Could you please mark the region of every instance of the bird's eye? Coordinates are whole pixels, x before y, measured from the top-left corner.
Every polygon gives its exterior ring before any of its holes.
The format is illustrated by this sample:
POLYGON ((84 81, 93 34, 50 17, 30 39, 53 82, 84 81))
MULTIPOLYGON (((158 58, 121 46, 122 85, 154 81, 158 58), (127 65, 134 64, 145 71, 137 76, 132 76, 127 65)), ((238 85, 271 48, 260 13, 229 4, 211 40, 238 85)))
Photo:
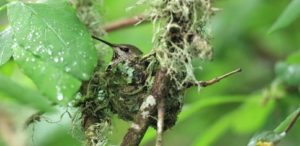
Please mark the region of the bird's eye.
POLYGON ((128 51, 129 53, 129 48, 125 47, 120 48, 121 50, 127 53, 128 51))

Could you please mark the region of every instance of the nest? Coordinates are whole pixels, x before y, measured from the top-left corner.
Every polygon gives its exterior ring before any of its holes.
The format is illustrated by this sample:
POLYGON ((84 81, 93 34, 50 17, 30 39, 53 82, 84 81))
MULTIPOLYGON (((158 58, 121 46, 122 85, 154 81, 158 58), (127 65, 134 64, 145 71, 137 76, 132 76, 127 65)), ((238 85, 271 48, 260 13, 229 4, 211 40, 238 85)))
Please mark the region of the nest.
MULTIPOLYGON (((140 4, 148 3, 151 7, 147 12, 147 18, 151 20, 155 27, 154 40, 154 46, 155 58, 151 58, 147 63, 147 67, 139 70, 147 72, 143 75, 148 77, 134 86, 143 87, 138 90, 137 94, 127 95, 121 92, 124 89, 132 89, 125 87, 132 85, 135 77, 134 72, 138 68, 134 65, 120 66, 117 72, 121 76, 116 76, 109 81, 105 75, 101 75, 100 69, 87 89, 88 93, 83 100, 78 106, 82 108, 83 120, 82 127, 83 127, 90 145, 95 145, 106 143, 106 137, 101 136, 106 129, 110 120, 110 114, 118 114, 120 118, 129 121, 133 120, 133 118, 138 111, 142 103, 152 87, 154 75, 157 69, 161 67, 166 68, 170 79, 170 83, 168 89, 168 93, 166 97, 165 112, 165 130, 171 128, 177 122, 177 116, 181 110, 183 103, 183 91, 187 82, 192 82, 197 81, 194 72, 195 67, 191 64, 194 59, 206 60, 210 60, 213 54, 211 46, 209 44, 210 36, 206 25, 212 13, 210 2, 209 0, 156 0, 150 1, 142 0, 137 3, 140 4), (113 88, 108 88, 114 80, 113 88), (123 79, 121 83, 115 81, 123 79), (123 104, 118 100, 124 100, 123 104)), ((156 123, 156 118, 151 118, 150 123, 155 129, 156 123)), ((150 117, 156 117, 156 112, 150 117)))

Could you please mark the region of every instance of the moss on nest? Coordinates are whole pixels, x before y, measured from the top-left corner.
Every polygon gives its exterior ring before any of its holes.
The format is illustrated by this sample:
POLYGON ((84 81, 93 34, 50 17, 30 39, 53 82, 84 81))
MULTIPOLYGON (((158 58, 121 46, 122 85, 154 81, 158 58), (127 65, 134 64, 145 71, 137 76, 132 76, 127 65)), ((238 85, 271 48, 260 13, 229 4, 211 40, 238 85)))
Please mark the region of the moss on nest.
MULTIPOLYGON (((194 68, 192 64, 193 59, 199 58, 203 60, 212 58, 212 48, 209 44, 210 35, 207 31, 206 26, 213 11, 211 9, 211 4, 209 0, 156 0, 148 2, 151 6, 151 7, 148 13, 149 18, 154 22, 155 29, 154 40, 154 50, 157 54, 157 57, 162 67, 166 67, 169 73, 179 89, 183 88, 185 83, 191 81, 196 81, 194 73, 194 68)), ((140 1, 141 3, 146 1, 140 1)))
MULTIPOLYGON (((191 62, 195 59, 208 60, 212 59, 212 48, 209 43, 210 36, 206 28, 205 28, 213 11, 211 9, 211 4, 209 0, 155 0, 151 1, 141 0, 136 4, 142 4, 147 3, 151 6, 146 15, 154 24, 155 32, 153 37, 154 45, 154 51, 157 59, 161 67, 166 68, 167 72, 170 77, 170 82, 168 85, 168 93, 165 99, 165 115, 164 128, 165 130, 171 128, 175 123, 177 119, 177 116, 181 110, 183 103, 183 91, 187 82, 192 82, 197 81, 194 74, 194 68, 191 62)), ((155 129, 156 119, 151 119, 151 123, 155 129)), ((155 112, 153 116, 157 115, 155 112)))

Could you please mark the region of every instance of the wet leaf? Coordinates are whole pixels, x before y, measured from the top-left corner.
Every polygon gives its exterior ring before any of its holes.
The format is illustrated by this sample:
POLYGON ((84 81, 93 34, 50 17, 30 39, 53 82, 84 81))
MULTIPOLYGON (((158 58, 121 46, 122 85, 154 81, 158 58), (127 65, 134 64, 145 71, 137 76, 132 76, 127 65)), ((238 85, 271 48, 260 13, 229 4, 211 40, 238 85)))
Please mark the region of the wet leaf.
POLYGON ((25 74, 29 75, 32 80, 38 85, 39 90, 49 97, 52 101, 57 102, 66 103, 72 99, 75 92, 76 93, 77 92, 79 88, 81 83, 78 79, 51 65, 50 63, 42 61, 40 58, 36 58, 34 55, 27 51, 23 48, 19 47, 15 47, 14 50, 15 53, 14 56, 15 61, 19 64, 23 70, 25 74))
POLYGON ((19 2, 14 2, 8 6, 8 14, 9 20, 12 26, 15 38, 18 44, 37 58, 39 58, 43 61, 47 62, 53 66, 66 72, 81 80, 88 80, 97 62, 96 49, 95 51, 94 45, 88 32, 82 23, 78 19, 73 9, 65 2, 46 4, 26 4, 19 2))
POLYGON ((0 48, 0 66, 6 63, 11 57, 13 53, 12 49, 13 41, 11 28, 9 28, 0 33, 0 45, 1 43, 0 48))
POLYGON ((97 63, 97 59, 96 50, 89 34, 85 27, 78 19, 73 9, 64 0, 56 3, 25 4, 21 2, 13 2, 8 7, 8 16, 11 24, 15 39, 18 46, 14 48, 14 58, 23 71, 33 80, 39 89, 53 101, 61 102, 65 103, 72 99, 79 88, 81 80, 88 80, 90 77, 97 63))

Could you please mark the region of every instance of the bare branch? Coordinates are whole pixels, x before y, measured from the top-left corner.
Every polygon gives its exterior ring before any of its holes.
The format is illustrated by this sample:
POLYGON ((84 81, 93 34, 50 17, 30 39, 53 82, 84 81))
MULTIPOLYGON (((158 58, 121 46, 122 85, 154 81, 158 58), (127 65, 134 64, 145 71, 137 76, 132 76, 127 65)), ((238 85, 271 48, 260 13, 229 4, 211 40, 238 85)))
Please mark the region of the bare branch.
POLYGON ((212 85, 224 79, 225 78, 235 74, 242 71, 241 68, 239 68, 223 75, 207 81, 206 81, 190 82, 186 83, 186 87, 188 88, 192 86, 197 86, 206 87, 210 85, 212 85))
POLYGON ((141 16, 134 16, 136 17, 120 20, 106 25, 102 28, 107 32, 110 32, 116 30, 130 26, 140 23, 150 22, 145 20, 144 21, 144 16, 140 15, 141 16))

